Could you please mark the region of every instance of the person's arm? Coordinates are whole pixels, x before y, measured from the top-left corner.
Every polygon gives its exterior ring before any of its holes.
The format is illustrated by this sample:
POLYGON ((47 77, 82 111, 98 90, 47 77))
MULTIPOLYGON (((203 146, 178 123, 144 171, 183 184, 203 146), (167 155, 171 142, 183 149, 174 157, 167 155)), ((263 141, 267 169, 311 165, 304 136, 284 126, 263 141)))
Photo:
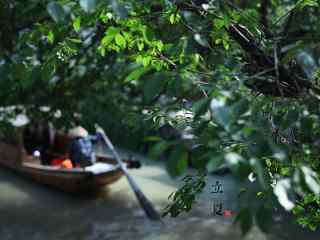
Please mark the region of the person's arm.
POLYGON ((99 126, 96 130, 96 134, 92 135, 90 135, 88 136, 90 140, 95 142, 103 139, 104 130, 100 127, 99 126))
POLYGON ((87 138, 91 141, 95 142, 101 139, 100 134, 98 133, 94 135, 88 135, 88 137, 87 138))

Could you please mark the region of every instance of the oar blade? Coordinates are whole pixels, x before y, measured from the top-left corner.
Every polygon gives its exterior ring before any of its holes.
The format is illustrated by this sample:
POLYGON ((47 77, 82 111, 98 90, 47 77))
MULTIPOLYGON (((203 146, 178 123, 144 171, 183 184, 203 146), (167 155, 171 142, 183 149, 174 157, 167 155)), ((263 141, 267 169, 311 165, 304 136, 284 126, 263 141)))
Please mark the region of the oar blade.
POLYGON ((157 221, 161 220, 161 216, 160 215, 153 206, 152 204, 143 193, 138 186, 131 176, 125 171, 126 176, 130 185, 134 192, 141 206, 149 219, 157 221))
POLYGON ((134 192, 141 206, 144 210, 144 211, 149 219, 156 221, 160 221, 161 220, 161 216, 160 215, 153 206, 152 204, 146 197, 142 192, 136 189, 134 189, 134 192))

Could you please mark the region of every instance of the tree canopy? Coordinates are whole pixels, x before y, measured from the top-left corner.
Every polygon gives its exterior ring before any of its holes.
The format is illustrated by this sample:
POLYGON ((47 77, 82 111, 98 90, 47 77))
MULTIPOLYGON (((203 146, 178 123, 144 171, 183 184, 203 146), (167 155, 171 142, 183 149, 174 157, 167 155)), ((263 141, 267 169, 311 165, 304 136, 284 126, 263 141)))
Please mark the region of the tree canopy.
MULTIPOLYGON (((320 189, 320 161, 319 157, 320 135, 319 121, 320 77, 320 38, 319 3, 315 0, 153 0, 51 0, 1 0, 0 5, 0 91, 1 107, 17 106, 15 114, 24 111, 32 118, 44 117, 59 124, 67 125, 75 112, 82 113, 87 123, 98 122, 109 129, 118 140, 130 142, 138 148, 149 142, 150 156, 157 158, 165 153, 168 158, 168 169, 171 176, 183 175, 189 162, 203 172, 211 172, 225 163, 240 180, 245 180, 250 172, 254 172, 261 187, 258 197, 262 198, 260 209, 253 212, 245 208, 239 215, 244 231, 249 230, 253 216, 260 224, 261 209, 266 212, 272 207, 272 199, 276 198, 284 208, 295 213, 300 224, 314 229, 319 225, 320 189), (47 106, 47 110, 39 111, 42 106, 47 106), (63 114, 56 116, 60 110, 63 114)), ((201 176, 198 182, 186 181, 186 191, 176 193, 176 198, 167 210, 174 216, 190 209, 195 197, 205 184, 201 176)), ((1 127, 7 127, 7 116, 2 116, 1 127)))

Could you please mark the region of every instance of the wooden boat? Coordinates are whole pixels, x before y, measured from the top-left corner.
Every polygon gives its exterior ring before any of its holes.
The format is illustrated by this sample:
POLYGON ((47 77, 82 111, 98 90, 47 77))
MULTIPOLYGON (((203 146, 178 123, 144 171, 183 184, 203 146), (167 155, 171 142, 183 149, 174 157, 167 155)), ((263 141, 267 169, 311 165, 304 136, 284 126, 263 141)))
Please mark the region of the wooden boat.
POLYGON ((83 168, 64 169, 60 167, 55 166, 41 165, 40 161, 35 157, 26 154, 24 147, 21 131, 18 133, 15 141, 11 142, 0 140, 0 165, 10 169, 21 175, 29 178, 35 181, 67 192, 76 193, 91 191, 97 191, 109 184, 111 184, 120 179, 123 175, 120 167, 112 157, 105 155, 101 156, 97 155, 97 163, 91 166, 83 168))

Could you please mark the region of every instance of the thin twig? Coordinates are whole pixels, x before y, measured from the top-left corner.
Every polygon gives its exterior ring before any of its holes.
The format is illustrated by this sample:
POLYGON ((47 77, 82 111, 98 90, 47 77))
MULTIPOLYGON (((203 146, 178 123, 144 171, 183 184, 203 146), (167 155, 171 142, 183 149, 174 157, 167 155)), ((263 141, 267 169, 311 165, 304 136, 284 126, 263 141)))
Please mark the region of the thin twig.
POLYGON ((181 19, 182 20, 180 20, 183 25, 189 30, 193 33, 195 33, 195 34, 199 32, 195 30, 181 19))
POLYGON ((175 63, 174 62, 174 61, 165 56, 159 51, 157 53, 160 59, 165 61, 175 68, 177 68, 177 64, 175 63))
POLYGON ((195 73, 202 75, 205 75, 211 77, 213 76, 213 73, 211 73, 201 72, 196 70, 190 69, 185 69, 190 72, 195 73))
POLYGON ((245 80, 254 79, 258 79, 256 78, 264 79, 264 78, 260 78, 261 75, 262 76, 267 73, 271 72, 275 69, 267 69, 263 71, 262 71, 250 76, 244 78, 245 80))
POLYGON ((293 8, 281 16, 273 23, 272 24, 273 26, 277 25, 280 21, 283 21, 281 20, 287 17, 287 16, 292 14, 292 12, 293 12, 297 9, 298 5, 295 5, 293 8))

